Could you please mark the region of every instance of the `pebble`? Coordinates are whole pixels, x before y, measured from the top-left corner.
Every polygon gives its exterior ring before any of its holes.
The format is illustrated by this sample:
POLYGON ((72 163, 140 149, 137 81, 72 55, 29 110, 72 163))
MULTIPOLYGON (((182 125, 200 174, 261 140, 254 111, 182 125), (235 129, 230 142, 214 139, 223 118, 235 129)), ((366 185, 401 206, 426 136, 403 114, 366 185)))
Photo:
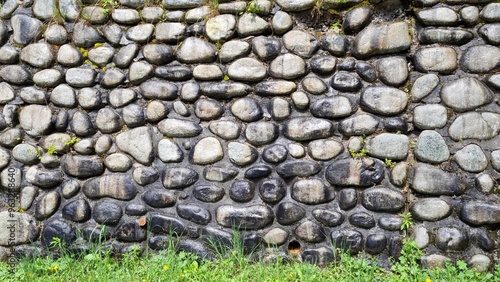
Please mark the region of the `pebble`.
POLYGON ((356 37, 353 43, 353 47, 352 52, 354 56, 360 59, 375 55, 389 54, 404 51, 410 47, 411 41, 408 24, 404 22, 395 22, 391 23, 372 23, 361 31, 356 37))
POLYGON ((331 164, 326 167, 325 174, 326 180, 333 185, 342 186, 348 186, 365 187, 380 183, 384 179, 385 163, 379 160, 370 158, 356 158, 352 159, 346 159, 333 161, 331 164))
POLYGON ((500 21, 500 15, 499 11, 500 7, 499 3, 490 3, 484 7, 481 11, 480 16, 480 18, 488 22, 496 22, 500 21))
POLYGON ((310 34, 300 30, 292 30, 283 35, 282 40, 285 48, 291 52, 301 57, 306 58, 310 58, 315 51, 319 48, 319 44, 315 37, 310 34))
POLYGON ((338 226, 344 222, 345 218, 345 217, 342 213, 325 209, 314 209, 312 212, 313 217, 321 223, 329 227, 333 227, 338 226))
POLYGON ((253 199, 255 191, 255 185, 251 182, 247 180, 235 180, 231 185, 229 191, 229 195, 231 199, 237 202, 247 202, 253 199))
POLYGON ((195 102, 194 107, 194 112, 195 114, 199 119, 208 121, 217 119, 222 116, 224 109, 222 104, 217 101, 213 99, 200 99, 195 102))
POLYGON ((198 63, 209 63, 213 62, 216 58, 217 51, 216 47, 212 44, 201 39, 196 37, 190 37, 185 39, 176 52, 176 56, 179 61, 183 63, 191 64, 198 63))
POLYGON ((317 243, 321 242, 325 240, 325 233, 322 227, 316 223, 312 221, 305 221, 297 226, 294 233, 298 238, 311 243, 317 243))
POLYGON ((200 140, 195 146, 193 151, 192 160, 193 164, 203 164, 203 165, 215 163, 223 158, 224 154, 220 141, 213 137, 207 137, 200 140))
POLYGON ((498 125, 500 122, 500 115, 495 113, 489 112, 469 112, 460 115, 455 119, 449 127, 448 131, 451 138, 456 141, 463 139, 478 139, 483 140, 490 139, 496 136, 500 130, 500 128, 498 125))
POLYGON ((370 112, 388 116, 395 115, 401 113, 405 109, 408 102, 408 98, 406 93, 398 89, 389 87, 381 86, 370 86, 372 87, 367 87, 362 90, 360 102, 360 106, 370 112))
POLYGON ((281 43, 279 39, 263 36, 257 36, 252 41, 252 50, 261 60, 266 61, 272 60, 280 54, 281 47, 281 43))
POLYGON ((237 207, 224 205, 217 208, 215 214, 217 223, 224 227, 250 230, 261 229, 268 225, 272 222, 274 218, 274 214, 271 208, 261 205, 256 205, 245 207, 237 207), (236 227, 235 224, 239 224, 236 227))
POLYGON ((199 125, 190 121, 170 118, 162 120, 158 124, 158 128, 161 133, 166 136, 175 138, 176 137, 183 138, 190 137, 194 137, 201 133, 202 129, 199 125))
POLYGON ((427 28, 418 33, 418 37, 419 41, 425 44, 432 44, 437 43, 458 45, 462 45, 467 43, 473 39, 474 35, 470 32, 466 30, 462 29, 456 29, 434 28, 427 28))
POLYGON ((303 59, 296 55, 290 53, 286 53, 286 54, 278 56, 277 58, 272 61, 269 67, 269 73, 272 77, 280 79, 292 80, 303 76, 306 72, 306 65, 303 59))
POLYGON ((131 168, 132 166, 132 161, 126 154, 120 153, 115 153, 108 156, 104 159, 104 164, 110 171, 117 172, 125 172, 131 168))
POLYGON ((240 40, 232 40, 223 44, 220 49, 218 53, 219 53, 219 58, 222 63, 227 63, 237 59, 245 56, 249 54, 251 49, 251 45, 248 42, 240 40))
POLYGON ((331 86, 335 89, 341 91, 354 92, 359 91, 362 85, 360 79, 356 76, 348 72, 344 71, 338 71, 333 77, 331 81, 331 86))
POLYGON ((258 154, 257 150, 255 148, 248 145, 237 142, 230 142, 227 146, 227 150, 228 156, 230 161, 235 164, 240 166, 244 166, 253 163, 257 160, 258 154))
POLYGON ((460 65, 463 70, 468 72, 475 73, 487 73, 497 68, 500 61, 500 50, 498 47, 490 45, 478 45, 476 46, 472 46, 466 49, 463 53, 460 59, 460 65))
POLYGON ((44 195, 38 200, 36 205, 35 208, 35 218, 38 220, 42 220, 47 218, 51 216, 56 212, 59 207, 60 203, 60 196, 57 191, 53 191, 44 195))
POLYGON ((239 19, 237 25, 236 30, 239 36, 243 38, 244 37, 255 35, 259 35, 267 32, 271 28, 268 22, 254 13, 244 13, 239 19))
POLYGON ((378 126, 380 122, 379 118, 368 114, 360 114, 347 118, 340 122, 339 127, 339 131, 348 136, 359 135, 359 136, 364 135, 368 135, 376 131, 378 126))
POLYGON ((63 217, 67 219, 71 220, 75 222, 84 222, 90 219, 91 215, 91 208, 87 201, 83 199, 79 199, 81 200, 76 200, 69 203, 64 206, 62 210, 63 217))
POLYGON ((309 104, 309 99, 306 93, 299 91, 292 93, 291 97, 295 107, 300 110, 304 110, 308 108, 309 104))
POLYGON ((438 85, 440 81, 439 77, 435 74, 426 74, 416 79, 410 91, 411 98, 413 102, 417 102, 421 100, 427 96, 432 93, 432 92, 438 85))
POLYGON ((304 218, 306 214, 304 209, 300 206, 294 203, 290 202, 283 202, 278 205, 278 206, 276 210, 276 218, 279 224, 284 225, 290 225, 295 223, 304 218))
POLYGON ((259 104, 255 99, 249 98, 240 98, 232 104, 230 109, 233 115, 245 122, 251 122, 259 120, 263 116, 263 112, 259 104))
POLYGON ((362 203, 365 208, 372 211, 379 212, 396 212, 403 208, 405 204, 406 200, 405 195, 399 190, 391 188, 376 187, 364 190, 362 196, 362 203))
POLYGON ((272 19, 272 28, 275 33, 279 35, 281 35, 287 32, 292 28, 293 24, 293 20, 291 16, 287 13, 284 11, 277 11, 274 15, 272 19))
POLYGON ((439 104, 425 104, 427 105, 422 105, 415 107, 413 114, 413 122, 415 126, 420 129, 436 129, 443 128, 447 123, 448 119, 447 117, 448 113, 447 109, 443 106, 439 104))
POLYGON ((420 11, 415 16, 421 21, 423 25, 449 26, 456 25, 459 20, 459 16, 455 11, 450 8, 446 7, 437 7, 439 8, 424 9, 420 11))
POLYGON ((1 227, 3 227, 0 232, 1 237, 0 241, 0 245, 7 246, 11 243, 18 245, 27 243, 32 242, 39 236, 40 231, 38 226, 34 217, 27 213, 11 212, 6 211, 2 211, 0 214, 0 219, 2 223, 1 227), (25 228, 16 228, 13 232, 9 230, 10 222, 8 225, 8 220, 13 220, 17 222, 16 226, 22 226, 25 228), (14 234, 13 239, 9 240, 11 234, 14 234))
POLYGON ((317 162, 306 160, 297 160, 293 161, 288 161, 281 164, 275 169, 277 173, 284 178, 289 178, 298 176, 299 177, 304 177, 311 176, 317 174, 321 170, 321 166, 317 162))
POLYGON ((310 118, 294 118, 289 121, 285 123, 283 130, 284 135, 288 138, 295 141, 307 141, 317 139, 326 138, 330 137, 333 133, 334 128, 332 123, 328 120, 309 117, 310 118))
POLYGON ((349 47, 349 41, 346 36, 336 33, 329 33, 327 34, 321 38, 320 43, 322 49, 327 51, 332 55, 337 57, 341 57, 345 56, 349 47))
POLYGON ((226 40, 230 38, 234 35, 236 26, 236 16, 229 14, 222 14, 224 15, 219 15, 211 18, 207 21, 205 27, 205 31, 207 36, 210 40, 215 42, 221 40, 226 40))
POLYGON ((43 25, 41 21, 28 15, 21 14, 17 14, 11 17, 11 24, 13 32, 13 41, 18 44, 25 46, 34 41, 38 37, 40 36, 41 29, 43 25))
POLYGON ((421 161, 432 163, 441 163, 448 160, 450 156, 450 152, 446 143, 442 136, 434 130, 423 130, 419 136, 414 150, 415 156, 421 161))
POLYGON ((496 46, 500 45, 500 26, 499 22, 494 24, 486 24, 480 27, 478 31, 480 36, 488 43, 492 45, 496 45, 496 46))
POLYGON ((109 201, 104 201, 96 204, 94 207, 92 215, 94 220, 98 223, 113 226, 117 224, 120 220, 123 214, 122 208, 117 204, 113 202, 109 201))
POLYGON ((352 34, 356 33, 360 31, 369 23, 373 13, 369 7, 358 7, 351 10, 346 13, 342 27, 345 33, 352 34))
POLYGON ((346 229, 342 230, 336 230, 331 233, 331 236, 333 247, 348 251, 352 254, 356 254, 360 251, 362 247, 363 235, 359 231, 353 230, 346 229))
POLYGON ((488 165, 488 161, 485 154, 479 146, 475 144, 470 144, 455 153, 454 159, 460 167, 464 170, 468 172, 480 172, 486 169, 488 165))
POLYGON ((252 58, 242 58, 235 61, 229 65, 228 70, 228 76, 232 79, 242 81, 259 81, 266 77, 267 69, 265 65, 257 60, 252 58))
POLYGON ((499 210, 497 205, 491 203, 475 201, 470 201, 463 205, 460 211, 460 218, 465 222, 474 226, 489 225, 494 225, 500 223, 499 210))
POLYGON ((408 154, 409 146, 409 140, 408 136, 401 134, 383 133, 371 138, 366 141, 365 148, 369 151, 368 155, 383 159, 398 160, 402 160, 406 158, 408 154))
POLYGON ((260 122, 255 122, 247 124, 245 131, 245 136, 250 144, 257 146, 268 144, 274 141, 278 137, 279 129, 278 125, 272 122, 267 122, 264 121, 260 122))
POLYGON ((436 237, 436 244, 438 248, 444 251, 455 251, 464 250, 467 246, 469 242, 469 237, 465 230, 451 227, 442 227, 437 230, 436 237))
POLYGON ((211 221, 211 216, 210 212, 206 209, 200 206, 196 205, 178 205, 176 208, 177 213, 180 217, 198 224, 206 225, 207 224, 211 221))
POLYGON ((197 65, 193 70, 193 77, 198 80, 219 80, 223 78, 223 73, 221 69, 218 66, 214 65, 197 65))
POLYGON ((328 89, 328 87, 325 82, 317 77, 313 76, 309 76, 309 77, 304 78, 301 83, 303 89, 309 93, 317 95, 325 93, 328 89))
POLYGON ((237 82, 227 81, 220 82, 201 83, 200 88, 202 94, 209 97, 216 99, 230 99, 236 97, 245 96, 251 91, 251 87, 245 84, 237 82))
POLYGON ((83 156, 66 154, 61 157, 61 167, 65 173, 72 176, 79 177, 90 177, 97 176, 103 173, 104 171, 103 161, 99 157, 95 156, 83 156))
POLYGON ((413 178, 412 187, 416 192, 429 195, 458 195, 462 193, 465 188, 461 185, 457 176, 453 174, 445 172, 435 167, 425 164, 419 164, 415 169, 413 178))
POLYGON ((335 57, 329 56, 319 56, 313 58, 309 61, 309 65, 312 72, 322 75, 331 74, 335 69, 336 65, 336 61, 335 57))
POLYGON ((410 211, 413 217, 419 220, 426 221, 438 221, 447 217, 451 214, 452 210, 450 205, 446 201, 436 198, 424 198, 426 199, 421 199, 416 202, 411 206, 410 211))
POLYGON ((384 83, 389 86, 394 86, 396 87, 402 85, 407 79, 409 74, 408 69, 408 63, 404 57, 386 57, 377 61, 377 68, 380 80, 384 83))
POLYGON ((154 150, 151 129, 145 126, 131 129, 123 132, 117 135, 115 141, 119 149, 129 154, 136 160, 140 163, 145 165, 149 165, 153 161, 154 157, 154 150))
POLYGON ((414 57, 414 62, 416 70, 423 72, 437 72, 441 74, 449 74, 456 70, 458 66, 457 63, 457 53, 453 48, 449 47, 429 47, 425 48, 421 48, 416 51, 414 57))
POLYGON ((343 152, 344 149, 342 143, 334 140, 326 139, 320 139, 312 141, 308 144, 308 148, 309 154, 314 160, 323 161, 329 160, 334 158, 343 152))
POLYGON ((329 185, 324 184, 321 179, 314 178, 312 179, 305 179, 296 181, 293 185, 291 191, 291 197, 295 200, 302 203, 307 204, 319 204, 328 202, 334 199, 335 195, 333 187, 329 185))

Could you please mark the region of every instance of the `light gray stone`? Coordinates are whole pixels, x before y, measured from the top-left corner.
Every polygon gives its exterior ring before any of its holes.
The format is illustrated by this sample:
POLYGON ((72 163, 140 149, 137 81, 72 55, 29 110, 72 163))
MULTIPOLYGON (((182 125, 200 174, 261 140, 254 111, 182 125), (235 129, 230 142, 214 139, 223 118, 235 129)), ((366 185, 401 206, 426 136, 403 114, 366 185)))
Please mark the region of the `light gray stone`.
POLYGON ((158 128, 160 132, 164 135, 168 137, 180 137, 178 138, 194 137, 201 133, 202 129, 199 125, 190 121, 170 118, 169 119, 165 119, 158 123, 158 128))
POLYGON ((466 187, 463 186, 460 182, 456 174, 448 173, 438 168, 425 164, 418 164, 415 170, 412 185, 412 189, 416 192, 428 195, 451 195, 459 195, 463 193, 466 187))
POLYGON ((102 46, 101 47, 93 48, 89 51, 88 52, 88 56, 89 60, 93 62, 95 64, 100 67, 103 67, 107 65, 112 60, 114 55, 115 55, 115 51, 114 48, 102 46))
POLYGON ((59 49, 57 57, 57 62, 62 65, 68 67, 72 67, 80 65, 83 61, 83 57, 81 53, 76 48, 69 44, 62 45, 59 49))
POLYGON ((289 235, 288 232, 280 228, 273 228, 264 235, 263 238, 264 242, 265 242, 270 245, 279 245, 277 246, 284 244, 287 240, 289 235))
POLYGON ((245 122, 251 122, 256 121, 262 118, 263 112, 257 100, 250 98, 240 98, 233 103, 230 108, 232 114, 241 120, 245 122))
POLYGON ((18 44, 25 46, 32 42, 40 36, 41 32, 42 25, 43 25, 41 21, 35 18, 25 15, 21 14, 17 14, 12 17, 11 21, 11 25, 13 30, 13 41, 18 44))
POLYGON ((158 144, 158 156, 162 162, 179 162, 183 159, 184 155, 182 151, 176 143, 168 139, 162 139, 158 144))
POLYGON ((416 14, 417 18, 425 25, 448 26, 457 24, 459 20, 459 16, 455 11, 450 8, 446 7, 437 7, 439 8, 424 9, 420 11, 416 14))
POLYGON ((477 254, 473 256, 467 261, 467 265, 471 268, 478 272, 486 272, 490 269, 491 263, 491 259, 487 256, 483 254, 477 254))
POLYGON ((129 154, 140 163, 145 165, 149 165, 153 161, 154 157, 154 149, 153 145, 151 129, 147 127, 139 127, 129 130, 125 131, 116 136, 116 144, 119 149, 129 154))
POLYGON ((446 108, 439 104, 426 104, 424 105, 420 105, 415 107, 413 115, 413 122, 416 127, 420 129, 435 129, 442 128, 446 125, 447 121, 447 116, 448 112, 446 108))
POLYGON ((97 43, 106 41, 104 39, 94 27, 82 21, 75 24, 73 31, 73 42, 76 46, 86 48, 92 47, 97 43))
POLYGON ((44 34, 45 38, 49 44, 62 45, 66 43, 68 39, 68 35, 67 31, 62 25, 54 24, 48 27, 44 34))
POLYGON ((486 169, 488 165, 488 161, 482 149, 478 145, 474 144, 470 144, 455 153, 454 158, 455 160, 462 169, 468 172, 480 172, 486 169))
POLYGON ((259 83, 255 86, 255 90, 256 94, 265 96, 280 95, 286 95, 290 94, 295 91, 297 87, 296 83, 292 81, 280 80, 267 80, 269 81, 264 81, 259 83))
POLYGON ((488 43, 496 46, 500 45, 500 23, 496 23, 492 24, 486 24, 480 27, 478 31, 481 37, 488 43))
POLYGON ((449 134, 452 139, 456 141, 464 139, 476 139, 485 140, 490 139, 496 136, 500 131, 500 114, 489 112, 469 112, 460 115, 453 121, 448 130, 449 134))
POLYGON ((221 80, 223 77, 223 73, 219 66, 215 65, 197 65, 193 70, 193 77, 198 80, 221 80))
POLYGON ((142 61, 137 61, 139 62, 134 62, 130 65, 129 70, 129 81, 133 84, 139 84, 145 81, 151 77, 153 73, 154 67, 150 64, 148 62, 142 61))
POLYGON ((179 61, 183 63, 191 64, 196 63, 209 63, 214 61, 216 57, 217 51, 216 47, 212 44, 201 39, 196 37, 190 37, 185 39, 181 45, 176 52, 176 56, 179 61))
POLYGON ((0 63, 5 64, 12 64, 18 62, 19 54, 19 50, 13 46, 7 46, 5 45, 0 48, 0 63))
POLYGON ((280 6, 282 10, 289 12, 298 12, 306 10, 313 8, 316 2, 313 0, 303 0, 305 1, 299 0, 277 0, 276 3, 280 6))
POLYGON ((195 164, 205 165, 214 163, 220 161, 224 157, 224 153, 221 144, 219 140, 213 137, 207 137, 202 139, 195 145, 192 157, 192 162, 195 164))
POLYGON ((421 72, 437 72, 441 74, 449 74, 456 70, 458 66, 457 63, 457 53, 453 48, 449 47, 428 47, 426 48, 420 48, 415 52, 414 59, 415 68, 421 72))
POLYGON ((306 32, 299 30, 291 30, 282 36, 283 43, 286 49, 295 54, 304 58, 308 58, 312 56, 312 54, 319 48, 319 44, 316 38, 312 35, 306 32))
POLYGON ((96 125, 97 129, 103 133, 114 133, 120 131, 124 125, 122 117, 112 108, 107 107, 99 110, 96 117, 96 125))
POLYGON ((378 114, 390 116, 395 115, 401 113, 405 109, 408 102, 408 97, 406 93, 396 88, 387 87, 381 86, 373 86, 364 88, 361 94, 360 106, 370 112, 378 114))
POLYGON ((71 68, 66 71, 65 78, 67 83, 71 86, 80 88, 87 87, 95 85, 96 73, 94 69, 84 68, 71 68))
POLYGON ((292 101, 295 107, 296 108, 300 110, 304 110, 308 108, 309 104, 309 99, 306 93, 305 93, 301 91, 298 91, 291 94, 292 101))
POLYGON ((419 249, 423 249, 427 247, 429 244, 430 240, 428 232, 426 228, 422 225, 419 225, 414 227, 412 235, 412 239, 414 240, 416 244, 419 249))
POLYGON ((308 145, 308 150, 311 157, 316 160, 320 161, 320 160, 324 161, 332 159, 339 155, 344 150, 342 143, 334 140, 328 139, 322 139, 318 140, 311 141, 308 145))
POLYGON ((234 35, 236 26, 236 19, 234 15, 227 14, 219 15, 218 16, 212 17, 208 20, 205 26, 205 31, 207 36, 210 40, 215 42, 221 40, 225 40, 229 39, 234 35))
POLYGON ((237 32, 240 37, 244 37, 254 35, 259 35, 264 33, 269 30, 270 26, 268 22, 262 18, 255 14, 251 13, 244 13, 239 19, 236 28, 237 32))
POLYGON ((408 69, 407 60, 403 57, 386 57, 388 58, 379 59, 377 62, 377 66, 379 77, 381 81, 390 86, 399 86, 403 84, 407 79, 409 74, 408 69))
POLYGON ((33 81, 37 86, 44 87, 56 87, 61 82, 62 78, 62 74, 59 70, 53 69, 46 69, 38 72, 33 75, 33 81))
POLYGON ((117 9, 113 9, 112 13, 111 15, 114 22, 120 24, 129 25, 133 25, 139 23, 141 19, 140 16, 139 11, 134 9, 128 9, 121 8, 117 9))
POLYGON ((31 75, 27 70, 25 67, 18 65, 8 65, 10 66, 3 67, 0 71, 0 77, 6 82, 19 85, 25 84, 30 81, 31 75))
POLYGON ((269 73, 272 77, 281 79, 292 80, 300 77, 306 74, 306 65, 303 59, 296 55, 289 53, 287 53, 279 56, 271 62, 269 69, 269 73))
POLYGON ((372 138, 370 138, 366 141, 365 148, 369 151, 368 154, 375 157, 384 159, 397 160, 401 160, 405 159, 408 154, 409 146, 409 140, 408 136, 401 134, 383 133, 372 138))
POLYGON ((480 16, 483 20, 490 22, 496 22, 500 21, 500 4, 498 3, 490 3, 484 7, 481 11, 480 16))
POLYGON ((413 102, 417 102, 421 100, 427 96, 432 93, 432 91, 438 86, 440 79, 438 78, 440 77, 435 74, 426 74, 416 79, 412 87, 410 92, 411 98, 413 102))
POLYGON ((468 25, 473 25, 477 23, 479 19, 479 8, 475 6, 466 6, 460 10, 460 16, 464 22, 468 25))
POLYGON ((304 78, 301 83, 304 90, 308 92, 309 93, 317 95, 322 94, 328 91, 328 87, 325 82, 317 77, 313 76, 309 76, 305 78, 304 78))
POLYGON ((413 217, 418 220, 425 221, 438 221, 447 217, 451 214, 452 210, 450 205, 445 201, 441 199, 437 198, 426 198, 417 200, 411 207, 410 211, 413 217))
POLYGON ((19 121, 21 126, 27 134, 34 136, 38 136, 43 135, 48 133, 52 127, 52 112, 50 108, 46 106, 36 105, 28 105, 21 110, 19 116, 19 121))
POLYGON ((253 147, 246 144, 241 143, 237 142, 229 142, 227 148, 228 156, 230 161, 235 164, 240 166, 244 166, 255 162, 258 156, 257 150, 253 147))
POLYGON ((356 106, 347 98, 343 96, 334 96, 329 98, 324 98, 317 100, 311 105, 310 110, 315 117, 333 119, 345 117, 349 116, 357 110, 356 106))
POLYGON ((353 43, 353 48, 352 52, 354 56, 361 59, 374 55, 379 55, 400 52, 409 49, 411 42, 411 37, 410 37, 408 24, 404 22, 395 22, 391 23, 373 23, 361 31, 356 37, 353 43))
POLYGON ((11 213, 7 211, 2 211, 0 214, 0 225, 1 229, 0 238, 0 246, 11 246, 12 244, 17 245, 29 243, 35 241, 39 235, 40 229, 36 222, 34 217, 27 213, 23 213, 15 212, 11 213), (14 228, 10 229, 10 225, 14 224, 14 228), (11 242, 11 234, 14 235, 11 242))
POLYGON ((1 82, 0 85, 0 104, 6 104, 13 100, 15 97, 14 89, 7 83, 5 82, 1 82))
POLYGON ((250 52, 251 47, 249 43, 241 40, 232 40, 223 44, 220 49, 218 53, 219 53, 219 58, 222 63, 227 63, 239 58, 243 57, 249 54, 250 52))
POLYGON ((144 43, 148 42, 151 38, 154 30, 154 25, 149 23, 145 23, 147 24, 140 24, 132 27, 128 29, 126 35, 128 39, 139 43, 144 43))
POLYGON ((54 59, 50 45, 45 43, 35 43, 27 46, 22 49, 20 55, 20 59, 24 62, 34 67, 39 68, 48 68, 52 63, 54 59))
POLYGON ((51 94, 50 96, 50 100, 54 105, 62 107, 66 107, 71 108, 76 106, 77 102, 76 98, 76 94, 73 88, 66 84, 61 84, 53 89, 51 94))
POLYGON ((500 63, 500 50, 498 47, 490 45, 478 45, 476 46, 472 46, 466 49, 461 56, 460 61, 461 68, 465 71, 473 73, 487 73, 499 67, 500 63))
POLYGON ((210 122, 209 126, 209 130, 214 134, 223 139, 228 140, 236 139, 240 136, 241 130, 241 126, 237 123, 233 121, 226 120, 222 120, 220 121, 214 121, 210 122))
POLYGON ((267 69, 265 65, 257 60, 252 58, 242 58, 235 61, 229 65, 228 70, 228 75, 231 79, 243 81, 259 81, 266 77, 267 69))
POLYGON ((108 101, 111 106, 115 108, 119 108, 127 105, 136 99, 136 93, 133 89, 127 88, 117 88, 109 92, 108 101))
POLYGON ((460 112, 473 110, 483 105, 490 103, 493 99, 493 94, 491 90, 479 80, 471 77, 465 77, 448 83, 443 86, 441 90, 441 97, 446 105, 452 108, 456 111, 460 112))
POLYGON ((431 130, 424 130, 419 136, 414 151, 415 155, 419 160, 430 163, 441 163, 448 160, 450 153, 447 145, 445 141, 441 135, 435 131, 431 130))
POLYGON ((283 11, 279 11, 274 14, 272 21, 272 28, 275 33, 279 35, 281 35, 285 33, 291 29, 293 25, 293 20, 289 14, 283 11))
POLYGON ((104 164, 110 171, 115 172, 125 172, 131 168, 132 166, 132 161, 126 154, 120 153, 115 153, 108 156, 104 159, 104 164))
POLYGON ((268 144, 274 141, 278 137, 279 133, 279 129, 278 125, 272 122, 260 121, 262 122, 258 122, 248 123, 245 130, 245 136, 250 144, 258 146, 261 145, 268 144))
POLYGON ((286 123, 283 129, 284 135, 288 138, 295 141, 307 141, 317 139, 330 137, 333 133, 334 128, 333 124, 329 121, 325 119, 321 119, 309 117, 310 118, 304 117, 306 118, 296 118, 292 119, 286 123))

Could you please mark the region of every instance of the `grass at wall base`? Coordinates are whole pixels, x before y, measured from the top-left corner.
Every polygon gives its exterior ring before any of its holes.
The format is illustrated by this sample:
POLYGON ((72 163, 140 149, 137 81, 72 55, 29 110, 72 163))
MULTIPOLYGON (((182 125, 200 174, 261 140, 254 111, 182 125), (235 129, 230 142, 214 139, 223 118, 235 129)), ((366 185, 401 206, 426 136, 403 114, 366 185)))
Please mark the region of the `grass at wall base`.
MULTIPOLYGON (((165 250, 158 253, 140 253, 135 249, 119 258, 112 257, 109 252, 99 244, 92 246, 89 251, 77 255, 70 253, 62 242, 57 240, 53 241, 51 252, 58 252, 58 258, 45 257, 25 258, 19 260, 14 274, 9 273, 8 264, 0 263, 0 281, 45 281, 117 281, 121 282, 136 281, 140 282, 161 281, 299 281, 411 281, 429 282, 434 281, 500 281, 500 266, 498 265, 491 272, 481 273, 467 267, 466 262, 449 263, 443 268, 430 270, 420 268, 419 263, 422 252, 413 241, 405 239, 403 246, 401 257, 393 262, 390 270, 380 268, 372 260, 364 258, 362 254, 354 257, 337 249, 335 261, 326 267, 321 268, 314 265, 295 261, 289 262, 280 261, 264 262, 255 258, 255 254, 245 256, 242 244, 237 243, 227 249, 211 243, 216 259, 209 261, 184 252, 176 252, 176 247, 173 243, 165 250)), ((233 242, 242 242, 236 236, 233 242)))

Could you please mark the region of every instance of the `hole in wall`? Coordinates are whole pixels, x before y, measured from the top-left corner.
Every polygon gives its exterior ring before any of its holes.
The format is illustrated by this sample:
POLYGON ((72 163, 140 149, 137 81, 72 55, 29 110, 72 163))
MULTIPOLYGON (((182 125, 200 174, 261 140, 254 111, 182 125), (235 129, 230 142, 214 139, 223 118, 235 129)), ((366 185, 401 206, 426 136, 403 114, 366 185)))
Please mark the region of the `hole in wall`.
POLYGON ((301 245, 298 241, 294 240, 288 244, 288 252, 293 256, 298 256, 298 253, 299 255, 301 249, 301 245))

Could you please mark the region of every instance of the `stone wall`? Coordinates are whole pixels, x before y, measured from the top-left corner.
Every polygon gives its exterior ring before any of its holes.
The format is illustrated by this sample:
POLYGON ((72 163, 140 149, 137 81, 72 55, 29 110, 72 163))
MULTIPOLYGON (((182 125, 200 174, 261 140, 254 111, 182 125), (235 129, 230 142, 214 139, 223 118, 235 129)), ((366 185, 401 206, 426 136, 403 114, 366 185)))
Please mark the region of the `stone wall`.
POLYGON ((8 219, 16 218, 13 250, 21 255, 41 248, 57 236, 79 249, 103 231, 107 244, 118 254, 134 245, 159 249, 167 247, 170 233, 180 237, 179 249, 210 257, 209 241, 230 242, 233 229, 241 230, 245 247, 266 246, 266 257, 298 255, 301 260, 323 263, 332 259, 331 245, 379 257, 382 262, 399 255, 404 236, 412 237, 426 254, 421 263, 431 265, 442 263, 446 258, 467 260, 472 264, 487 267, 499 261, 500 227, 499 185, 500 171, 500 74, 500 3, 488 0, 416 0, 412 3, 381 0, 310 0, 242 1, 162 0, 83 1, 65 0, 6 0, 0 10, 0 160, 1 182, 0 243, 8 253, 8 219), (414 224, 407 233, 400 230, 404 213, 412 213, 414 224))

